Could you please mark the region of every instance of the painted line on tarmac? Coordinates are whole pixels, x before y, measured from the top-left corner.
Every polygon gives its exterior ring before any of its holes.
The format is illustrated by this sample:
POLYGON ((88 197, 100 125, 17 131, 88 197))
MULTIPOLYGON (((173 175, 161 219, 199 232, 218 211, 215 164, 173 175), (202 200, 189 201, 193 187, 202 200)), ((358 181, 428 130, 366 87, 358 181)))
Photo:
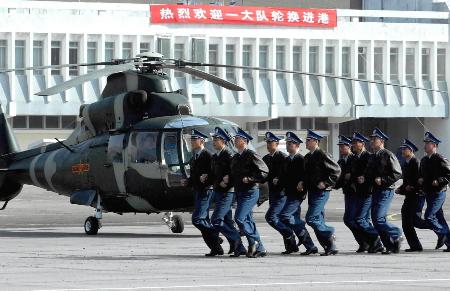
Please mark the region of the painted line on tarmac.
POLYGON ((388 283, 418 283, 441 282, 450 282, 450 278, 436 278, 434 279, 397 279, 375 280, 355 280, 333 281, 315 281, 293 282, 279 282, 257 283, 228 284, 195 285, 185 285, 163 286, 130 287, 95 288, 81 289, 53 289, 33 290, 36 291, 83 291, 106 290, 136 290, 181 289, 210 288, 246 287, 258 287, 281 286, 289 286, 312 285, 322 285, 345 284, 365 284, 388 283))
POLYGON ((397 216, 402 214, 401 213, 396 213, 388 215, 387 214, 386 219, 389 221, 396 221, 399 220, 393 217, 397 216))

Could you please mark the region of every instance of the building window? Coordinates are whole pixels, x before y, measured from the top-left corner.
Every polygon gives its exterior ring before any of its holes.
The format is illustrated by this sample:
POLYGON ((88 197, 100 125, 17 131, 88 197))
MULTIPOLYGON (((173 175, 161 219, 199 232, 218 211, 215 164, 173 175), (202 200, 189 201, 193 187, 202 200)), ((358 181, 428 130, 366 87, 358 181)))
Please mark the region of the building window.
POLYGON ((430 49, 428 48, 423 48, 422 51, 422 80, 430 80, 430 49))
MULTIPOLYGON (((35 41, 37 40, 33 41, 33 66, 36 67, 43 66, 43 53, 44 55, 43 48, 43 41, 35 41)), ((35 75, 42 75, 44 71, 40 70, 34 70, 33 73, 35 75)))
MULTIPOLYGON (((15 43, 15 68, 25 68, 25 40, 16 40, 15 43)), ((19 71, 16 71, 16 75, 24 75, 25 73, 24 69, 19 71)))
POLYGON ((315 118, 314 127, 317 130, 328 130, 328 122, 327 118, 315 118))
POLYGON ((265 121, 261 121, 263 122, 258 122, 258 130, 267 130, 267 122, 265 121))
MULTIPOLYGON (((79 43, 77 42, 69 42, 69 64, 77 64, 78 62, 79 43)), ((79 67, 69 67, 69 75, 71 76, 75 76, 79 75, 79 67)))
POLYGON ((361 79, 367 79, 367 48, 365 47, 358 47, 358 78, 361 79))
POLYGON ((29 116, 28 118, 29 124, 29 128, 32 129, 40 129, 44 128, 43 120, 43 116, 29 116))
MULTIPOLYGON (((206 43, 205 39, 194 39, 196 38, 192 39, 192 61, 197 62, 204 63, 206 60, 206 43)), ((197 67, 195 68, 203 71, 206 69, 203 67, 197 67)))
POLYGON ((171 56, 171 52, 170 54, 171 48, 170 43, 170 39, 166 38, 158 38, 157 41, 157 52, 163 55, 163 57, 168 58, 172 57, 171 56))
POLYGON ((312 118, 302 118, 300 119, 301 125, 301 129, 312 129, 313 125, 312 124, 312 120, 313 122, 312 118))
POLYGON ((76 127, 77 121, 77 117, 75 116, 62 116, 61 119, 61 127, 64 129, 72 129, 76 127))
POLYGON ((133 51, 132 53, 133 48, 133 44, 130 42, 123 42, 122 45, 122 58, 129 59, 133 57, 133 51))
POLYGON ((59 116, 45 116, 45 128, 50 129, 56 129, 60 128, 60 120, 59 116))
MULTIPOLYGON (((226 65, 235 65, 235 45, 229 44, 227 44, 226 47, 226 65)), ((235 69, 233 68, 226 68, 226 78, 229 79, 234 80, 235 78, 235 69)))
POLYGON ((274 130, 281 129, 281 119, 279 118, 275 118, 277 119, 273 119, 269 120, 269 130, 274 130))
POLYGON ((13 124, 13 128, 22 129, 26 128, 28 127, 27 120, 27 116, 16 116, 12 118, 13 124))
POLYGON ((319 47, 317 46, 310 46, 309 51, 309 72, 312 73, 318 73, 318 59, 319 47))
POLYGON ((406 48, 405 67, 405 76, 406 80, 415 80, 415 49, 413 48, 406 48))
MULTIPOLYGON (((209 44, 209 63, 217 64, 218 62, 218 54, 219 56, 218 49, 218 45, 216 44, 209 44)), ((209 73, 217 76, 218 74, 218 68, 216 67, 209 67, 209 73)))
POLYGON ((115 43, 113 42, 105 42, 105 61, 110 61, 114 59, 115 55, 115 43))
POLYGON ((0 68, 7 68, 7 40, 1 40, 0 38, 0 68))
MULTIPOLYGON (((177 59, 185 59, 185 47, 183 43, 176 43, 174 46, 174 58, 177 59)), ((174 76, 180 78, 178 77, 183 77, 184 73, 179 71, 175 71, 174 76)))
POLYGON ((351 52, 351 48, 349 47, 342 47, 342 76, 345 77, 350 77, 351 75, 350 67, 351 67, 351 60, 350 56, 351 52))
MULTIPOLYGON (((61 64, 61 41, 51 41, 51 64, 52 66, 61 64)), ((51 71, 51 75, 61 75, 61 70, 59 69, 52 69, 51 71)))
MULTIPOLYGON (((268 46, 266 45, 260 45, 259 48, 259 66, 262 68, 268 68, 268 46)), ((268 72, 266 71, 260 71, 259 74, 260 78, 267 78, 268 76, 268 72)))
POLYGON ((383 80, 383 48, 381 47, 375 47, 374 50, 374 79, 379 81, 382 80, 383 80))
MULTIPOLYGON (((97 62, 97 43, 95 42, 88 42, 87 45, 87 62, 89 63, 93 63, 97 62)), ((87 72, 91 72, 96 70, 97 68, 97 66, 88 66, 87 68, 87 72)))
POLYGON ((283 118, 283 129, 286 130, 296 130, 297 128, 297 118, 295 117, 287 117, 283 118))
POLYGON ((150 44, 148 43, 140 43, 140 53, 142 53, 150 51, 150 44))
MULTIPOLYGON (((302 71, 302 47, 300 46, 293 46, 293 70, 296 71, 302 71)), ((295 79, 300 79, 302 75, 298 74, 294 74, 293 77, 295 79)))
POLYGON ((326 48, 326 58, 325 63, 326 61, 325 68, 325 73, 328 74, 334 74, 334 47, 328 46, 326 48))
POLYGON ((399 49, 397 48, 390 48, 390 79, 391 81, 395 80, 399 80, 399 49))
POLYGON ((445 81, 446 79, 446 68, 445 70, 446 62, 446 50, 443 48, 439 49, 437 49, 437 80, 440 81, 445 81))
MULTIPOLYGON (((251 49, 252 51, 252 46, 250 45, 243 45, 242 60, 242 65, 245 66, 251 66, 252 54, 251 49)), ((243 78, 250 78, 252 77, 250 69, 243 69, 243 78)))
MULTIPOLYGON (((286 52, 285 54, 286 47, 283 45, 277 45, 276 48, 276 69, 281 70, 285 70, 286 68, 286 52)), ((284 79, 285 73, 279 72, 277 72, 275 76, 279 79, 284 79)))

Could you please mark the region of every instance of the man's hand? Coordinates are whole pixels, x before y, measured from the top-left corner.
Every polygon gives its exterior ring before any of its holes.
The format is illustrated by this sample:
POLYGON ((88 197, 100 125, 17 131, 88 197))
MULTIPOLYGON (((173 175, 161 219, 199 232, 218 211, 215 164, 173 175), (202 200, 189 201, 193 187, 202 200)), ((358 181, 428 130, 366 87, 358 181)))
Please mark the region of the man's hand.
POLYGON ((186 179, 182 179, 180 180, 181 186, 186 187, 188 184, 188 180, 186 179))
POLYGON ((344 177, 344 178, 346 181, 350 180, 351 176, 351 173, 346 173, 344 177))
POLYGON ((303 181, 299 181, 298 185, 297 186, 297 191, 302 192, 304 189, 304 185, 303 181))
POLYGON ((423 178, 419 178, 418 180, 418 184, 421 185, 423 185, 424 181, 424 179, 423 178))
POLYGON ((273 182, 274 185, 278 185, 279 180, 276 176, 276 178, 274 178, 272 182, 273 182))
POLYGON ((357 183, 359 184, 363 184, 365 181, 365 177, 364 176, 361 176, 357 177, 357 183))
POLYGON ((400 194, 401 193, 401 189, 400 188, 396 188, 395 191, 396 194, 400 194))
POLYGON ((318 182, 320 183, 316 186, 321 190, 322 190, 326 188, 326 186, 324 182, 318 182))
POLYGON ((408 185, 405 187, 406 191, 410 192, 414 190, 414 187, 410 185, 408 185))
POLYGON ((200 177, 200 182, 204 184, 204 182, 205 184, 208 178, 208 174, 202 174, 200 177))
POLYGON ((432 183, 432 186, 437 187, 439 186, 439 182, 436 180, 435 179, 432 183))
POLYGON ((221 181, 219 185, 221 186, 219 187, 226 188, 228 184, 223 181, 221 181))
POLYGON ((226 184, 230 183, 229 182, 229 176, 227 175, 225 176, 224 176, 222 181, 226 184))
POLYGON ((248 184, 250 182, 248 177, 244 177, 242 180, 242 181, 244 184, 248 184))
POLYGON ((379 186, 381 186, 382 181, 380 177, 376 177, 378 178, 375 178, 375 183, 379 186))

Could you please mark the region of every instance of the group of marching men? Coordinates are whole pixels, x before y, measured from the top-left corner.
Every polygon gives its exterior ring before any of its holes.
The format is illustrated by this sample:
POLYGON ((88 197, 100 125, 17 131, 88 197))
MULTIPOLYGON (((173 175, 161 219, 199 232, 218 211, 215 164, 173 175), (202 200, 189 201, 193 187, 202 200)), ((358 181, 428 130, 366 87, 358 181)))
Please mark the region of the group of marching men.
POLYGON ((181 181, 182 186, 194 188, 195 194, 195 207, 191 221, 201 232, 203 238, 210 251, 206 256, 224 255, 220 233, 227 239, 230 245, 229 253, 231 257, 247 256, 252 258, 263 257, 267 255, 254 221, 252 211, 259 199, 259 183, 269 182, 269 207, 265 217, 267 222, 282 235, 285 248, 284 254, 298 253, 300 244, 306 249, 301 255, 317 254, 318 250, 306 228, 307 223, 314 231, 317 239, 324 251, 321 255, 334 255, 338 253, 335 242, 334 228, 326 224, 324 210, 332 189, 342 189, 345 201, 344 223, 352 232, 359 247, 356 252, 380 253, 384 254, 399 253, 403 238, 401 229, 388 222, 386 217, 395 193, 406 196, 401 210, 403 231, 410 247, 405 252, 414 252, 423 250, 414 228, 431 229, 438 235, 436 250, 446 245, 450 252, 450 231, 442 210, 450 177, 450 166, 447 160, 436 151, 441 141, 428 131, 425 135, 424 144, 425 155, 419 163, 414 154, 419 148, 407 138, 401 146, 404 162, 402 166, 395 155, 384 147, 389 137, 376 127, 369 139, 356 131, 351 138, 340 136, 338 145, 341 159, 337 162, 319 147, 322 135, 308 129, 305 145, 309 152, 304 156, 300 154, 300 145, 304 142, 294 132, 287 132, 285 137, 288 156, 278 149, 280 138, 268 131, 265 136, 268 153, 262 158, 247 146, 253 138, 239 127, 234 137, 234 144, 238 152, 233 155, 225 146, 232 138, 222 129, 217 127, 212 135, 215 154, 210 153, 204 146, 207 135, 194 129, 191 134, 192 158, 190 162, 190 177, 181 181), (308 198, 308 209, 304 220, 300 218, 301 203, 308 198), (231 209, 235 199, 237 204, 234 219, 238 228, 234 226, 231 209), (240 233, 248 239, 248 249, 244 247, 240 233), (212 200, 216 204, 210 219, 209 210, 212 200), (403 177, 403 184, 395 190, 395 183, 403 177), (427 207, 423 219, 421 213, 426 201, 427 207), (372 153, 365 149, 370 142, 372 153))

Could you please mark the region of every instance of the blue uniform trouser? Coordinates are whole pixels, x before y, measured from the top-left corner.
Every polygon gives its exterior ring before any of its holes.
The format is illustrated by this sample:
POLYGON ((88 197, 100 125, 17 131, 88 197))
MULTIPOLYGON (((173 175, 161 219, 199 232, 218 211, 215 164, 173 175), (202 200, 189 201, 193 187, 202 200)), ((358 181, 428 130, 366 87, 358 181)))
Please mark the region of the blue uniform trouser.
POLYGON ((388 212, 394 195, 394 189, 378 189, 373 193, 372 198, 372 220, 375 227, 378 232, 383 243, 386 248, 393 248, 393 242, 399 238, 402 233, 400 229, 394 225, 388 222, 386 218, 388 212))
POLYGON ((413 195, 407 195, 405 199, 401 209, 402 219, 402 228, 410 248, 415 249, 422 249, 422 246, 418 238, 415 228, 418 225, 423 225, 422 218, 421 219, 422 210, 421 206, 423 207, 422 200, 423 202, 423 196, 413 195), (418 211, 420 207, 420 212, 418 211))
POLYGON ((442 205, 444 204, 446 196, 446 191, 441 191, 443 192, 427 193, 426 196, 427 207, 425 213, 425 218, 431 229, 438 235, 443 236, 447 236, 447 240, 446 245, 449 246, 450 244, 450 234, 449 236, 450 231, 444 216, 442 209, 442 205))
POLYGON ((262 243, 253 218, 253 207, 257 204, 259 197, 259 188, 253 188, 248 191, 244 192, 236 192, 237 202, 237 207, 235 213, 235 221, 240 229, 245 235, 248 241, 249 245, 254 245, 257 241, 258 243, 257 251, 265 251, 264 247, 262 243))
POLYGON ((279 225, 277 225, 280 232, 285 238, 292 236, 294 232, 299 238, 299 239, 303 240, 303 244, 307 250, 315 247, 314 243, 311 238, 307 230, 305 221, 301 219, 300 215, 301 209, 301 204, 303 200, 294 197, 288 196, 285 205, 280 214, 280 218, 279 225))
POLYGON ((219 232, 223 234, 227 239, 231 245, 235 246, 237 251, 245 251, 245 248, 242 244, 239 232, 235 227, 232 218, 232 211, 231 209, 234 198, 234 192, 224 192, 214 191, 215 208, 211 217, 211 222, 213 226, 217 232, 217 237, 219 232))
POLYGON ((281 193, 275 192, 269 192, 269 207, 266 213, 265 218, 268 224, 278 231, 277 225, 279 222, 280 218, 280 214, 283 209, 286 202, 287 197, 286 196, 282 191, 281 193))
POLYGON ((371 244, 375 242, 375 241, 379 236, 378 232, 375 228, 371 222, 372 195, 356 194, 355 201, 355 206, 356 212, 355 217, 356 223, 360 230, 365 240, 371 244))
POLYGON ((335 231, 333 227, 326 225, 325 220, 325 216, 324 211, 325 205, 329 199, 330 191, 318 191, 314 192, 308 192, 308 210, 306 214, 306 220, 307 224, 313 228, 315 232, 317 238, 322 246, 327 250, 330 246, 331 238, 335 231))
POLYGON ((215 230, 210 221, 209 217, 209 213, 210 201, 212 196, 212 192, 208 190, 203 191, 195 191, 195 199, 194 210, 192 214, 192 224, 201 231, 203 239, 210 249, 215 247, 217 243, 217 237, 214 236, 215 230))
MULTIPOLYGON (((344 193, 345 208, 343 220, 345 225, 349 228, 359 245, 363 245, 367 240, 357 221, 357 216, 360 212, 361 200, 357 194, 353 193, 344 193)), ((366 212, 364 216, 368 215, 366 212)))

